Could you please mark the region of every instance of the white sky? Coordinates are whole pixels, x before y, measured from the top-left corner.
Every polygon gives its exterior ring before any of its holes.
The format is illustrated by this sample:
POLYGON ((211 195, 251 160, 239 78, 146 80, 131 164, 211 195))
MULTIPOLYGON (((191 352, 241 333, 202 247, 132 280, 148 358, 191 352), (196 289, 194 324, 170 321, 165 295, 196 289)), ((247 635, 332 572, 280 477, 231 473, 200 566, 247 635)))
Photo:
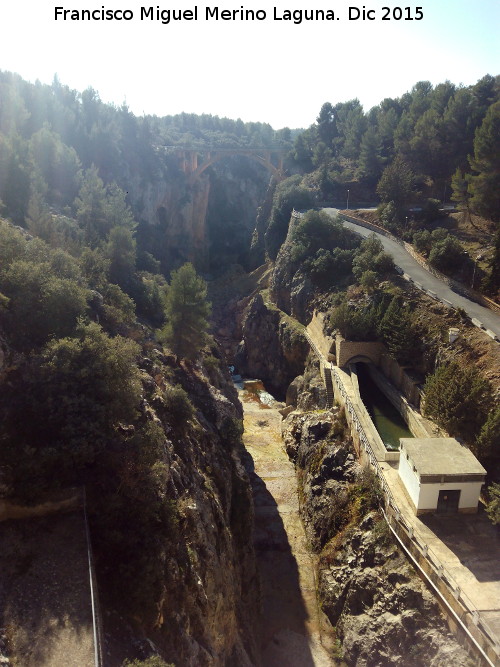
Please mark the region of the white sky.
POLYGON ((316 0, 312 2, 250 0, 242 5, 246 9, 263 9, 268 13, 266 21, 205 21, 205 6, 234 9, 242 7, 239 0, 200 0, 198 21, 181 21, 165 25, 158 21, 140 21, 140 6, 168 9, 194 9, 197 0, 152 3, 134 0, 48 0, 0 0, 0 69, 16 72, 31 81, 51 82, 56 72, 61 82, 81 91, 90 86, 98 91, 102 100, 120 105, 125 100, 134 114, 150 113, 162 116, 181 112, 206 113, 251 121, 269 122, 273 127, 306 127, 313 123, 323 103, 345 101, 358 96, 366 111, 384 98, 400 96, 420 80, 430 80, 434 85, 447 79, 469 85, 486 74, 500 74, 500 0, 416 0, 415 5, 391 0, 316 0), (131 9, 135 15, 133 21, 54 21, 55 5, 70 9, 131 9), (289 22, 273 20, 274 6, 281 17, 286 9, 333 9, 336 21, 289 22), (382 6, 422 7, 424 18, 419 21, 382 21, 382 6), (376 21, 348 21, 348 6, 376 10, 376 21))

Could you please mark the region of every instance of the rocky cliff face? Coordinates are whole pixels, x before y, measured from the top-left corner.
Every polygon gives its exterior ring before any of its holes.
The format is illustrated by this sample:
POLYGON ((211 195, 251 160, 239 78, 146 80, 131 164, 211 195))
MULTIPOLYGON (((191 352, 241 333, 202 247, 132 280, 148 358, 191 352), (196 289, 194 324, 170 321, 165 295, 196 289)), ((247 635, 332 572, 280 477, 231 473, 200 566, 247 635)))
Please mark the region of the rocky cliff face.
POLYGON ((313 307, 314 288, 310 280, 302 271, 300 264, 292 261, 291 254, 291 245, 288 238, 279 251, 270 283, 270 293, 271 297, 278 307, 304 324, 308 322, 311 316, 313 307))
MULTIPOLYGON (((235 156, 217 163, 210 176, 211 187, 207 215, 207 232, 209 247, 209 266, 212 273, 217 274, 232 264, 239 264, 246 268, 250 268, 251 241, 256 222, 258 208, 264 198, 270 174, 260 166, 247 158, 235 156)), ((253 261, 253 267, 258 266, 253 261)))
POLYGON ((309 345, 302 331, 282 312, 265 304, 262 294, 258 293, 251 300, 245 312, 242 323, 242 339, 235 358, 235 365, 241 374, 258 378, 264 381, 269 390, 279 398, 284 397, 287 388, 293 378, 303 371, 309 349, 309 345))
POLYGON ((147 184, 140 177, 130 179, 130 197, 141 221, 139 236, 145 239, 146 249, 162 261, 164 272, 187 261, 193 262, 199 271, 209 271, 217 272, 233 263, 247 264, 258 204, 263 198, 269 177, 265 170, 242 157, 233 157, 211 167, 190 186, 187 176, 172 164, 147 184))
POLYGON ((376 484, 368 472, 360 468, 345 432, 342 414, 338 411, 334 413, 309 414, 291 413, 284 422, 285 447, 296 464, 299 480, 301 511, 312 548, 319 553, 318 592, 321 607, 336 630, 340 654, 345 664, 359 667, 371 665, 402 665, 409 667, 456 665, 471 667, 474 663, 450 634, 436 602, 398 547, 384 521, 377 511, 376 484))
POLYGON ((270 281, 270 296, 274 303, 281 309, 304 324, 310 320, 314 307, 314 301, 315 291, 312 283, 308 276, 304 273, 301 262, 293 259, 293 249, 292 236, 297 220, 292 217, 289 224, 287 236, 278 253, 270 281))
POLYGON ((315 355, 310 354, 307 360, 306 367, 303 374, 296 377, 290 384, 286 393, 286 405, 294 407, 301 411, 307 411, 327 408, 327 398, 325 386, 320 373, 319 363, 315 355))
POLYGON ((276 187, 276 182, 274 178, 269 182, 265 197, 262 201, 257 211, 257 215, 253 232, 252 237, 250 253, 250 264, 252 268, 256 268, 266 262, 265 234, 271 215, 273 203, 273 198, 276 187))
MULTIPOLYGON (((172 515, 169 532, 150 537, 145 560, 149 571, 139 573, 139 594, 143 602, 134 611, 133 632, 136 639, 141 636, 148 656, 153 645, 167 662, 188 667, 220 667, 228 665, 247 667, 260 664, 255 629, 259 611, 260 593, 252 543, 253 503, 248 477, 240 461, 242 409, 229 376, 219 370, 217 365, 177 366, 172 358, 154 349, 149 358, 141 361, 144 393, 143 419, 162 425, 165 436, 162 469, 157 472, 164 475, 164 489, 172 515), (185 401, 169 399, 169 386, 180 385, 187 393, 195 412, 184 415, 185 401)), ((110 562, 99 550, 103 545, 98 541, 97 546, 100 577, 121 586, 115 571, 124 563, 110 562)), ((125 658, 114 629, 109 629, 110 652, 125 658)))
POLYGON ((185 262, 191 260, 199 270, 207 270, 209 257, 208 236, 206 221, 210 191, 210 180, 208 174, 202 175, 193 186, 190 186, 185 175, 180 172, 174 175, 166 173, 164 179, 160 179, 137 188, 141 198, 136 204, 142 220, 138 233, 145 248, 161 261, 163 270, 167 272, 185 262))

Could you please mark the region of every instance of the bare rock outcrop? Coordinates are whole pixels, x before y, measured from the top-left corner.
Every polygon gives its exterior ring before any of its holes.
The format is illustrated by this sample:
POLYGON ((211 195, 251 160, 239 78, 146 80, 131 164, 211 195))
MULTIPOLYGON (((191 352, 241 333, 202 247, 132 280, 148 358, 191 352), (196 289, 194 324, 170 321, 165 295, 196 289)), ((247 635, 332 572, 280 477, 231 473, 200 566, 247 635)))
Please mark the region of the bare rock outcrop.
POLYGON ((327 399, 325 386, 320 371, 318 359, 311 353, 308 358, 305 370, 303 374, 296 377, 290 384, 286 393, 286 406, 292 406, 301 411, 310 411, 318 409, 325 409, 327 406, 327 399))
POLYGON ((292 243, 287 239, 278 253, 270 283, 270 296, 280 309, 305 324, 309 320, 312 313, 313 306, 314 288, 310 280, 304 273, 300 262, 292 261, 292 243))
POLYGON ((313 549, 319 553, 318 576, 318 594, 321 608, 336 631, 344 664, 358 667, 400 665, 404 667, 472 667, 474 663, 450 633, 437 603, 394 540, 378 509, 376 481, 369 471, 359 466, 345 431, 342 413, 339 409, 336 413, 328 412, 303 414, 298 412, 291 413, 285 420, 283 431, 287 453, 297 466, 302 517, 313 549))
POLYGON ((262 380, 272 393, 279 397, 284 396, 287 388, 291 381, 303 371, 309 349, 309 345, 303 333, 278 309, 266 305, 262 296, 259 292, 251 300, 245 313, 242 324, 242 339, 235 357, 235 364, 238 370, 242 375, 253 376, 262 380))
MULTIPOLYGON (((160 419, 167 433, 166 448, 168 467, 167 493, 178 508, 179 523, 176 543, 167 548, 161 600, 158 606, 158 615, 150 634, 154 640, 176 664, 213 667, 232 664, 248 667, 259 663, 256 635, 248 628, 255 627, 260 594, 252 541, 253 503, 249 480, 240 459, 238 421, 243 413, 230 377, 219 371, 210 379, 202 369, 174 368, 177 381, 188 393, 196 411, 193 425, 172 431, 168 419, 168 407, 162 406, 161 397, 156 387, 151 387, 144 397, 154 412, 152 418, 160 419)), ((153 366, 152 373, 161 369, 168 360, 160 357, 153 366)))

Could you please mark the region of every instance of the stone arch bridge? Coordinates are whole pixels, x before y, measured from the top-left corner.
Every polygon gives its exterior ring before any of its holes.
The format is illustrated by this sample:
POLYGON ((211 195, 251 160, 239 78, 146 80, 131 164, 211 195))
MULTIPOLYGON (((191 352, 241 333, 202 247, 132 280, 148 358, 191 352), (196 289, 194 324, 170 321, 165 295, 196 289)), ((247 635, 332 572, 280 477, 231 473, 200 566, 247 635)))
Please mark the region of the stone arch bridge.
POLYGON ((180 161, 182 171, 187 175, 191 186, 208 167, 225 158, 237 155, 249 157, 260 164, 267 169, 278 182, 284 178, 283 161, 287 150, 280 148, 205 148, 195 149, 176 146, 166 146, 165 149, 169 149, 175 152, 180 161))

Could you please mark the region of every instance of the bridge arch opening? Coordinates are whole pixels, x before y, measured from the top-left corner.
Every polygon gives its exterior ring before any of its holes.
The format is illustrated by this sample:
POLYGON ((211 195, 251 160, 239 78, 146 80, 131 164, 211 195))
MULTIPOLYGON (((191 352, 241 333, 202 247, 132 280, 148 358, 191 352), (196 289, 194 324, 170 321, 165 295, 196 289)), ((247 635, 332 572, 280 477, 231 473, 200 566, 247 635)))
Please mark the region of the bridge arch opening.
POLYGON ((242 156, 247 157, 256 162, 268 170, 277 181, 284 179, 283 162, 286 153, 285 149, 261 148, 209 149, 187 149, 179 148, 177 153, 182 162, 182 169, 189 179, 189 182, 192 186, 208 167, 228 157, 237 156, 242 156), (199 157, 202 156, 202 160, 199 165, 199 157))

